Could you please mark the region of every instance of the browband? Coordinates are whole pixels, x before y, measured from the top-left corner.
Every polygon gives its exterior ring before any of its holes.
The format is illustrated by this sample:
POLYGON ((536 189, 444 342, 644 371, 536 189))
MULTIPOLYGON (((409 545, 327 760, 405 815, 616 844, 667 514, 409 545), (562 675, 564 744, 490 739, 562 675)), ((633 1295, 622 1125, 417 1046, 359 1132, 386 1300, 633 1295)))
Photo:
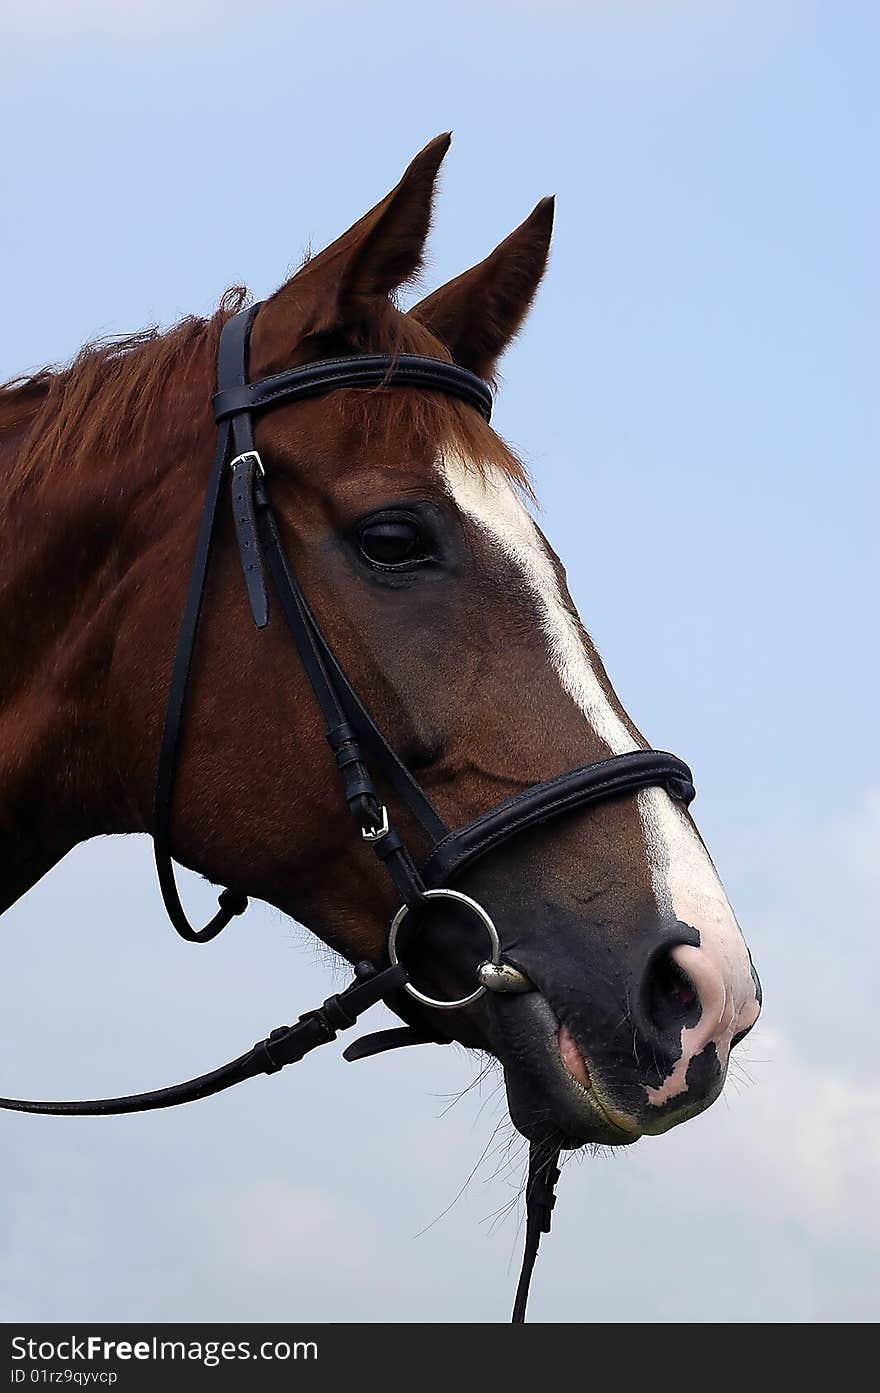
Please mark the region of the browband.
POLYGON ((213 409, 216 422, 244 413, 263 410, 282 403, 320 396, 338 388, 401 386, 438 390, 459 399, 476 409, 488 423, 491 417, 493 401, 488 385, 469 370, 433 357, 409 354, 375 354, 333 358, 287 370, 259 381, 222 388, 213 396, 213 409))

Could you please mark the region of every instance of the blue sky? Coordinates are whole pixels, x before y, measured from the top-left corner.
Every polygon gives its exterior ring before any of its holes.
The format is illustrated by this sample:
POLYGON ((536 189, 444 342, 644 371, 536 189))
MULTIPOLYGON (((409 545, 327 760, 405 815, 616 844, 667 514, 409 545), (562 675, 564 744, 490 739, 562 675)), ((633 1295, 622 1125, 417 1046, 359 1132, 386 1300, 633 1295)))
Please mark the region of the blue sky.
MULTIPOLYGON (((874 1033, 880 784, 875 753, 878 277, 877 71, 880 12, 865 0, 678 0, 396 5, 229 3, 36 0, 3 21, 3 320, 0 377, 69 356, 85 339, 212 309, 226 284, 244 281, 260 296, 380 197, 431 135, 453 129, 424 285, 432 286, 482 257, 547 192, 559 196, 551 269, 526 330, 507 356, 496 422, 532 463, 546 531, 567 564, 571 589, 627 708, 656 745, 681 752, 698 775, 697 817, 756 956, 768 1004, 723 1100, 702 1118, 624 1155, 572 1164, 535 1287, 535 1320, 807 1320, 876 1318, 877 1206, 868 1199, 880 1149, 880 1102, 874 1033)), ((476 1068, 463 1052, 425 1050, 348 1069, 329 1050, 295 1072, 175 1115, 84 1124, 6 1117, 0 1169, 0 1318, 207 1318, 500 1319, 507 1313, 517 1216, 491 1229, 486 1218, 513 1197, 519 1174, 486 1162, 450 1213, 414 1239, 454 1198, 504 1114, 499 1094, 471 1095, 445 1114, 443 1098, 468 1084, 476 1068), (342 1228, 354 1239, 344 1272, 321 1258, 342 1228)), ((180 944, 163 921, 145 842, 98 842, 74 854, 4 919, 3 1093, 125 1092, 209 1067, 324 994, 334 970, 301 930, 260 907, 204 952, 180 944)))

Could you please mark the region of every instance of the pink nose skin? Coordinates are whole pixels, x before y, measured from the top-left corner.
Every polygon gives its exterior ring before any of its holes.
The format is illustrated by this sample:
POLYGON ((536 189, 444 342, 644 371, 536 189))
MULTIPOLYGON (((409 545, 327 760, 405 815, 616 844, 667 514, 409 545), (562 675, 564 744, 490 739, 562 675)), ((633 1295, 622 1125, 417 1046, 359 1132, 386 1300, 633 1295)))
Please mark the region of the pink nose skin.
POLYGON ((688 978, 699 1000, 700 1016, 694 1025, 681 1029, 681 1054, 670 1074, 658 1087, 646 1087, 649 1104, 658 1107, 688 1093, 687 1074, 690 1064, 709 1044, 714 1044, 722 1071, 726 1066, 733 1038, 754 1024, 761 1010, 751 970, 745 970, 741 955, 730 961, 724 953, 722 945, 707 942, 703 947, 680 945, 672 949, 671 956, 676 965, 688 978))

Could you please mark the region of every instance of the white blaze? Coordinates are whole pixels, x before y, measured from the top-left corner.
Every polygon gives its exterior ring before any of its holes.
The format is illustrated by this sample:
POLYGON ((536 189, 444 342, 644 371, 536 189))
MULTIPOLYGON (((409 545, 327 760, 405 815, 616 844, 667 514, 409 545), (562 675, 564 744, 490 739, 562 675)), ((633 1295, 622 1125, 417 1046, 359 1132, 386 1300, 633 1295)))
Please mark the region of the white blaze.
MULTIPOLYGON (((705 990, 703 982, 697 982, 705 1009, 697 1026, 682 1031, 682 1054, 675 1069, 659 1088, 648 1088, 649 1101, 658 1105, 686 1091, 686 1067, 708 1040, 715 1038, 721 1064, 725 1063, 733 1035, 756 1020, 759 1009, 747 951, 731 907, 710 858, 685 811, 661 787, 639 791, 637 799, 654 894, 660 913, 670 914, 700 931, 701 949, 719 978, 720 994, 705 990)), ((583 638, 563 601, 556 572, 533 521, 507 478, 497 469, 485 473, 449 451, 437 464, 452 497, 460 511, 479 525, 519 571, 534 600, 553 664, 563 688, 584 714, 591 728, 613 755, 642 748, 611 703, 592 666, 583 638)), ((673 950, 683 968, 696 948, 673 950)))

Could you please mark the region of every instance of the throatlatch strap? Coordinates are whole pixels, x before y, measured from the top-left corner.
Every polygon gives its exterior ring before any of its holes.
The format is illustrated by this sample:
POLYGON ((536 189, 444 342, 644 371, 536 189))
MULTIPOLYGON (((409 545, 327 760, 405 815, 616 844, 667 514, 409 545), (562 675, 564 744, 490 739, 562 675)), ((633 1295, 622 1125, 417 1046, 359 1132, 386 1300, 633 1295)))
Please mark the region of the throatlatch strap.
POLYGON ((184 611, 179 632, 158 759, 154 805, 153 839, 155 860, 160 889, 168 916, 179 935, 189 942, 206 943, 216 937, 233 917, 244 912, 248 902, 245 896, 229 890, 221 892, 218 912, 202 930, 194 929, 186 914, 175 882, 171 846, 171 827, 177 759, 190 674, 219 504, 225 479, 226 464, 232 432, 227 425, 220 433, 202 515, 184 611))

